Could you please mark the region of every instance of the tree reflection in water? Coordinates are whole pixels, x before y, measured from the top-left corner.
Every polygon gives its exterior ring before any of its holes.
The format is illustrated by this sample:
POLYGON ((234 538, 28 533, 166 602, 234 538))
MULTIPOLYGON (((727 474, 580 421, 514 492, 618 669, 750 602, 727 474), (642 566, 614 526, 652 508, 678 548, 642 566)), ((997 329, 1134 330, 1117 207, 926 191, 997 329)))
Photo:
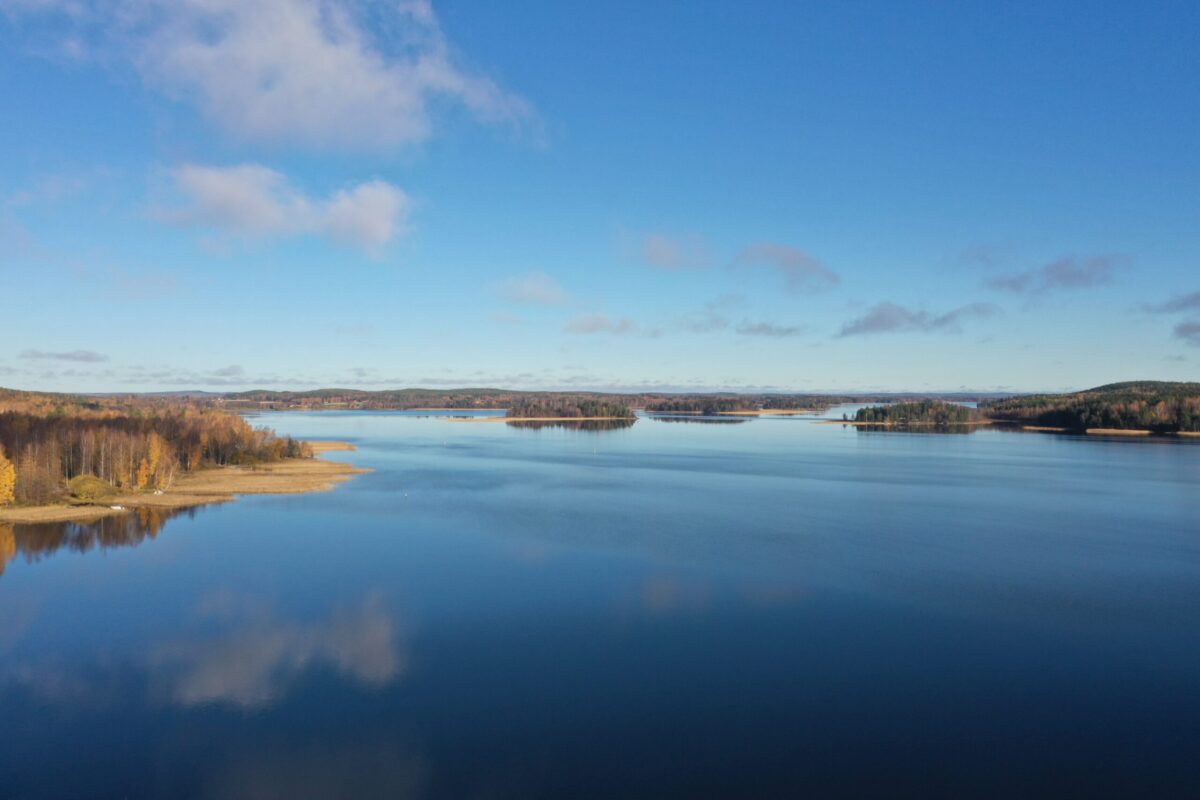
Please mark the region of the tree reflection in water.
POLYGON ((197 508, 179 509, 136 508, 126 513, 101 518, 87 523, 65 522, 26 524, 0 524, 0 575, 11 561, 21 554, 31 564, 64 549, 79 553, 125 547, 136 547, 148 539, 156 538, 168 520, 181 514, 194 517, 197 508))
POLYGON ((887 433, 910 434, 973 434, 980 426, 970 425, 912 425, 908 426, 898 425, 893 426, 885 425, 858 425, 854 426, 859 433, 887 433))
POLYGON ((636 418, 630 419, 578 420, 532 421, 507 420, 506 424, 511 427, 529 430, 539 430, 547 428, 556 428, 579 431, 598 432, 631 428, 636 423, 636 418))
POLYGON ((748 423, 751 420, 744 417, 696 416, 660 415, 653 415, 649 417, 657 422, 704 424, 733 425, 748 423))

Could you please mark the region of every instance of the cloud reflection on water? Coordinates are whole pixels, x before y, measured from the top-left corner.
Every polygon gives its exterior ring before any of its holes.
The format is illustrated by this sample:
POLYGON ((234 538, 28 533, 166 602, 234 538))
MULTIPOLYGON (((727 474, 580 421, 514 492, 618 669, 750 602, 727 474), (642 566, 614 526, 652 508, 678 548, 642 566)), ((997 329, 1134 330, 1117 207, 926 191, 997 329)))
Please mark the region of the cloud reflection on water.
POLYGON ((165 644, 154 651, 150 661, 165 683, 171 701, 183 706, 222 704, 251 709, 264 708, 281 698, 306 670, 327 666, 365 686, 379 689, 402 676, 408 663, 402 632, 384 608, 381 596, 373 592, 356 609, 335 613, 327 621, 308 624, 276 619, 270 612, 255 612, 235 630, 206 640, 186 639, 165 644))

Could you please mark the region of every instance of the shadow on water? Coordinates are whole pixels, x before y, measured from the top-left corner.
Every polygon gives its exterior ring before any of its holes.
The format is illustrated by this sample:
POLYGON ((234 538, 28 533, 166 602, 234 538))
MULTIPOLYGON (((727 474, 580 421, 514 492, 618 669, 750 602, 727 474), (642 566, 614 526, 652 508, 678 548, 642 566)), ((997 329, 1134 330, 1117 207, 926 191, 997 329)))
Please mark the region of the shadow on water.
POLYGON ((182 514, 193 517, 197 508, 172 509, 138 508, 125 513, 84 523, 66 522, 28 524, 0 524, 0 576, 8 565, 20 554, 30 563, 49 557, 63 549, 78 553, 127 547, 137 547, 148 539, 155 539, 169 519, 182 514))
POLYGON ((521 421, 513 420, 505 422, 507 426, 524 430, 561 429, 592 432, 599 432, 626 429, 632 427, 637 419, 614 419, 612 420, 589 420, 569 421, 565 420, 547 421, 521 421))

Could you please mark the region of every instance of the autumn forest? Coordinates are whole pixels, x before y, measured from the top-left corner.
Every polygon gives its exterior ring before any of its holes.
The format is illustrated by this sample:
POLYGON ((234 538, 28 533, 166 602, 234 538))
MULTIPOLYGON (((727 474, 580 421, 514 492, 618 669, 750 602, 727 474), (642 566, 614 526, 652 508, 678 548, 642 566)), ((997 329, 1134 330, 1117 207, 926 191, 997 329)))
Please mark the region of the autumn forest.
POLYGON ((81 476, 95 479, 89 483, 93 492, 97 485, 126 493, 168 489, 177 474, 210 466, 259 463, 312 455, 305 444, 251 425, 240 416, 183 402, 131 402, 13 393, 0 394, 0 504, 40 505, 68 499, 81 476))

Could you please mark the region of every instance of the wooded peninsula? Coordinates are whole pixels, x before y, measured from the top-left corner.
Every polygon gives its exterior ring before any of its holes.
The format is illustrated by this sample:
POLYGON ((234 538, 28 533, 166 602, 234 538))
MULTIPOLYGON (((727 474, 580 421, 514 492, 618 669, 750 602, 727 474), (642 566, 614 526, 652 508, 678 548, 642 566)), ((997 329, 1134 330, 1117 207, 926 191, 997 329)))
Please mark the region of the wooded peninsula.
POLYGON ((947 426, 989 423, 1011 423, 1029 429, 1085 433, 1194 434, 1200 432, 1200 383, 1126 382, 1106 385, 1076 393, 1026 395, 982 400, 975 408, 938 399, 866 407, 858 410, 854 419, 845 422, 862 425, 923 426, 947 426))
POLYGON ((348 465, 314 460, 314 446, 252 425, 239 415, 178 400, 83 397, 0 390, 0 521, 32 521, 73 518, 136 507, 179 507, 226 500, 237 493, 311 491, 331 484, 356 470, 348 465))
POLYGON ((1142 430, 1157 433, 1200 433, 1200 383, 1142 381, 1110 384, 1075 393, 1051 395, 1031 395, 989 400, 980 403, 980 410, 991 419, 1073 431, 1100 430, 1142 430))

